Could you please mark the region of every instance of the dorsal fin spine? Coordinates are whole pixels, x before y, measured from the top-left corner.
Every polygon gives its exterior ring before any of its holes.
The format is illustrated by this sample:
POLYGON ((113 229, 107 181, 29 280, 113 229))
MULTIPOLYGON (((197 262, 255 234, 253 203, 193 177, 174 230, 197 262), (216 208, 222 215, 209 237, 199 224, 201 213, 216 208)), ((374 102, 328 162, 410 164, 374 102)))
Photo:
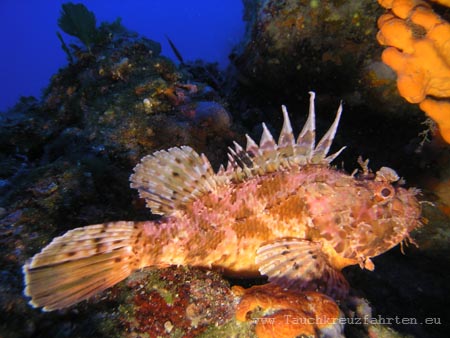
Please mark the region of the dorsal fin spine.
POLYGON ((337 130, 342 111, 342 101, 341 101, 335 118, 332 124, 328 130, 325 134, 321 139, 315 149, 314 153, 320 160, 324 159, 328 152, 330 148, 335 135, 337 130))
POLYGON ((246 146, 246 150, 250 155, 255 156, 260 155, 260 153, 259 148, 255 141, 247 134, 246 135, 247 144, 246 146))
POLYGON ((307 119, 303 128, 298 137, 297 142, 299 153, 306 156, 307 156, 309 159, 315 147, 315 101, 314 103, 315 96, 315 92, 309 92, 310 98, 309 113, 307 119))
POLYGON ((289 117, 286 106, 282 105, 283 120, 283 124, 281 132, 279 137, 278 144, 281 147, 286 147, 290 145, 293 146, 295 143, 294 139, 292 126, 289 117))
POLYGON ((263 128, 263 133, 261 138, 259 147, 263 150, 270 149, 276 149, 277 145, 272 135, 267 127, 265 123, 262 124, 263 128))
POLYGON ((236 153, 239 153, 244 151, 244 149, 235 141, 233 141, 233 145, 234 143, 236 153))
POLYGON ((342 151, 347 147, 345 146, 342 147, 336 152, 328 156, 324 159, 327 163, 331 163, 335 158, 339 156, 342 151))

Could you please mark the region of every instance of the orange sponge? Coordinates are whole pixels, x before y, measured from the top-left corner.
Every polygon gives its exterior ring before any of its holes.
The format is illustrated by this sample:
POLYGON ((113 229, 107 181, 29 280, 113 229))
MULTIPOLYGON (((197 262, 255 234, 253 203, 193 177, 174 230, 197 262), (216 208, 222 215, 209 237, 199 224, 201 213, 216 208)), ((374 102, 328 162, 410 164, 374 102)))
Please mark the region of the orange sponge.
POLYGON ((268 338, 272 337, 287 338, 294 338, 299 336, 314 337, 320 336, 341 337, 343 327, 342 314, 338 306, 332 299, 325 295, 317 292, 309 291, 298 293, 293 291, 285 290, 278 286, 270 283, 265 285, 253 286, 247 290, 239 286, 233 286, 232 290, 236 296, 240 296, 241 299, 236 309, 236 319, 240 321, 245 321, 251 318, 256 323, 255 332, 258 338, 268 338), (259 313, 260 315, 252 318, 253 312, 259 313))
POLYGON ((450 0, 431 0, 433 1, 441 4, 445 6, 450 7, 450 0))
POLYGON ((398 77, 397 86, 401 96, 411 103, 420 103, 426 100, 420 107, 438 124, 440 132, 446 142, 450 144, 450 111, 449 107, 450 103, 450 24, 434 13, 429 5, 421 0, 379 0, 379 4, 391 11, 379 17, 378 23, 379 31, 377 37, 380 44, 388 46, 382 54, 382 60, 396 72, 398 77))

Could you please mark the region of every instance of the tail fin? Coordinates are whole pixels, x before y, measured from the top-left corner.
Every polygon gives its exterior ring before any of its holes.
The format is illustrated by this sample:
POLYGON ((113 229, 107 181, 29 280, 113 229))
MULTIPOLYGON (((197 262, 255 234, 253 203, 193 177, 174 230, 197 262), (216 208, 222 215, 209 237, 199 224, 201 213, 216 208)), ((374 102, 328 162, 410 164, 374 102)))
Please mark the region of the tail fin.
POLYGON ((52 311, 70 306, 112 286, 129 276, 135 269, 139 268, 143 253, 143 243, 142 228, 138 223, 122 221, 88 226, 69 231, 62 236, 56 238, 39 253, 23 266, 26 287, 24 293, 31 297, 30 304, 35 307, 43 307, 43 311, 52 311))

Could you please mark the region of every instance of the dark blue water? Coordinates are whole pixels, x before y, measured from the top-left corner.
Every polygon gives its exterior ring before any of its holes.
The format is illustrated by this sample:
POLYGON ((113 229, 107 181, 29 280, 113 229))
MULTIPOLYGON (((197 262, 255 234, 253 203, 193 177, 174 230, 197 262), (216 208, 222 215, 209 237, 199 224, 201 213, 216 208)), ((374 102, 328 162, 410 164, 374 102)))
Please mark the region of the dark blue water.
MULTIPOLYGON (((122 17, 122 24, 127 28, 162 44, 163 55, 176 59, 164 35, 169 36, 186 61, 200 58, 206 61, 219 63, 222 68, 226 67, 230 50, 241 38, 244 28, 242 20, 242 0, 198 0, 194 1, 168 0, 134 1, 110 0, 98 1, 74 1, 74 3, 83 3, 96 14, 97 24, 103 21, 113 22, 117 17, 122 17)), ((50 1, 28 0, 0 0, 0 42, 2 46, 0 56, 0 111, 4 111, 16 103, 19 97, 31 95, 39 97, 42 89, 47 85, 50 77, 61 67, 67 64, 66 56, 56 35, 56 31, 60 31, 68 44, 72 39, 58 28, 57 23, 62 4, 69 1, 54 0, 50 1)))

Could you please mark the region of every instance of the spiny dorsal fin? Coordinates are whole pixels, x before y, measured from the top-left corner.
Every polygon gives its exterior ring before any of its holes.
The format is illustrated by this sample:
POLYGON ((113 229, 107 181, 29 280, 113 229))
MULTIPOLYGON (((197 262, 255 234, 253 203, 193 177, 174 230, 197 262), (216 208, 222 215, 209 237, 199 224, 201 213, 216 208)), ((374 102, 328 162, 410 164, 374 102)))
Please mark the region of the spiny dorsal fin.
POLYGON ((144 198, 148 207, 156 214, 168 214, 172 213, 174 209, 182 209, 185 204, 201 194, 214 190, 221 179, 215 175, 210 163, 206 157, 197 153, 190 146, 183 146, 155 152, 151 155, 145 156, 141 161, 134 169, 135 174, 130 175, 131 187, 137 189, 141 198, 144 198))
POLYGON ((296 142, 293 133, 291 124, 286 107, 282 105, 283 119, 283 125, 277 144, 264 122, 263 124, 263 133, 259 145, 246 134, 247 143, 245 152, 242 147, 235 142, 235 149, 229 148, 227 172, 229 176, 238 181, 257 175, 261 175, 276 171, 282 168, 289 168, 295 165, 300 166, 308 164, 328 164, 336 158, 345 147, 341 148, 337 153, 327 156, 336 132, 342 111, 342 101, 339 107, 334 121, 329 129, 316 146, 315 143, 315 109, 314 105, 315 93, 310 91, 310 102, 308 118, 296 142))

